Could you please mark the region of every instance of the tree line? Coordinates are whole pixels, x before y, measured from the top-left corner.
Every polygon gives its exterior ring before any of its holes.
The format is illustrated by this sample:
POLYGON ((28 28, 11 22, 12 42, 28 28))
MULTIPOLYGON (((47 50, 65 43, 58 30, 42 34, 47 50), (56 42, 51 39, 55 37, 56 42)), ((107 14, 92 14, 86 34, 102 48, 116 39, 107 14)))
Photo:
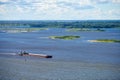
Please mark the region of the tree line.
POLYGON ((57 20, 55 21, 0 21, 0 28, 6 28, 4 27, 9 28, 14 28, 18 27, 19 28, 26 27, 30 27, 45 28, 43 27, 52 28, 113 28, 120 27, 120 20, 93 20, 79 21, 80 20, 76 21, 78 20, 74 21, 75 20, 67 21, 69 20, 61 21, 63 20, 59 21, 57 20))

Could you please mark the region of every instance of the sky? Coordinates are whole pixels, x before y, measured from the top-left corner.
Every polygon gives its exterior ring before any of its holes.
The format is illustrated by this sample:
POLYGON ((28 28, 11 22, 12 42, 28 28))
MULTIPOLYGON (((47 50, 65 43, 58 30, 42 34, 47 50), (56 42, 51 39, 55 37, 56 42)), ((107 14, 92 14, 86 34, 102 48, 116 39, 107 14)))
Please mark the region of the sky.
POLYGON ((120 20, 120 0, 0 0, 0 20, 120 20))

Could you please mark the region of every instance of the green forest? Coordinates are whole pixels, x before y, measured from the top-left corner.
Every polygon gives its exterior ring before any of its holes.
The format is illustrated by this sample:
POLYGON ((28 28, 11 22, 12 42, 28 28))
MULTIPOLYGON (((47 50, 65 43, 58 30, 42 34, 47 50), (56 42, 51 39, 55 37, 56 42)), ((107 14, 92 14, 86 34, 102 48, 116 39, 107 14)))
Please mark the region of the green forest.
POLYGON ((15 27, 19 28, 23 28, 27 27, 28 29, 28 27, 41 28, 120 28, 120 20, 88 20, 84 21, 83 19, 83 21, 77 20, 55 20, 51 21, 53 20, 48 20, 44 21, 40 20, 42 21, 0 21, 0 28, 17 28, 15 27))

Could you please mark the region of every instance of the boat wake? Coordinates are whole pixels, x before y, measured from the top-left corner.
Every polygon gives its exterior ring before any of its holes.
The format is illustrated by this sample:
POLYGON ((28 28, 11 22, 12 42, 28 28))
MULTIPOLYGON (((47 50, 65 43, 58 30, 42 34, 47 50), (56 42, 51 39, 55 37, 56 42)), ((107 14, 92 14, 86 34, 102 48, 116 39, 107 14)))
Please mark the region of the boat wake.
POLYGON ((16 53, 0 53, 0 55, 13 55, 14 56, 18 54, 16 53))

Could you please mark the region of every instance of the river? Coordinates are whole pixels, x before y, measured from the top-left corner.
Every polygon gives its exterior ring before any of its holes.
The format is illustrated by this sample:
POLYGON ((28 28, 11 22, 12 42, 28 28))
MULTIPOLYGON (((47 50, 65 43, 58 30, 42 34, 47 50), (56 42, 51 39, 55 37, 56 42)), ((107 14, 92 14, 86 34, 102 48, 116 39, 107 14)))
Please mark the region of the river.
POLYGON ((92 31, 88 31, 70 32, 66 31, 66 28, 50 28, 47 30, 42 30, 34 32, 25 32, 17 33, 1 32, 0 35, 0 53, 16 53, 22 51, 20 50, 25 51, 33 53, 44 54, 48 54, 53 56, 53 59, 51 60, 60 60, 73 61, 77 61, 95 63, 105 63, 116 64, 120 64, 120 43, 98 43, 88 42, 88 40, 101 39, 116 39, 120 40, 120 29, 115 28, 105 29, 105 31, 98 32, 96 31, 90 32, 92 31), (79 39, 69 40, 51 39, 50 40, 49 36, 63 36, 66 35, 76 35, 81 37, 79 39))

